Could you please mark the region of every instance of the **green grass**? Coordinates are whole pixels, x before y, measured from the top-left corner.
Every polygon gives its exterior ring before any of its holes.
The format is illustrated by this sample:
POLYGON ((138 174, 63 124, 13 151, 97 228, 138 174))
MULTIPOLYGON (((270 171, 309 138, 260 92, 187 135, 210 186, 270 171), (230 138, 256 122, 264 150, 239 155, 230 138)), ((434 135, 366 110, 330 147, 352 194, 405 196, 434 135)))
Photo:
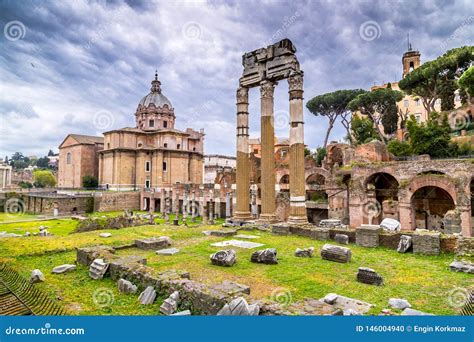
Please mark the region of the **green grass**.
POLYGON ((449 304, 449 293, 459 288, 466 288, 474 285, 473 275, 451 272, 448 266, 453 259, 452 254, 443 254, 438 257, 403 254, 384 248, 370 249, 350 244, 353 255, 351 263, 343 264, 322 260, 319 256, 319 251, 325 242, 297 236, 276 236, 265 232, 255 231, 242 233, 261 236, 256 241, 277 249, 279 265, 254 264, 249 261, 252 250, 236 248, 238 260, 236 265, 230 268, 214 266, 209 263, 209 255, 220 248, 210 246, 211 242, 222 241, 226 239, 202 234, 202 230, 218 228, 209 226, 179 227, 164 224, 72 234, 76 221, 67 219, 32 223, 0 224, 0 231, 14 229, 33 229, 33 224, 50 226, 49 230, 55 235, 51 237, 11 238, 0 240, 0 260, 6 261, 27 278, 33 269, 38 268, 45 273, 47 280, 38 286, 50 294, 53 299, 59 296, 61 301, 72 314, 114 314, 118 315, 133 314, 157 314, 162 300, 158 300, 151 306, 138 305, 137 295, 124 295, 117 292, 115 283, 108 279, 98 281, 90 279, 86 268, 80 265, 75 272, 63 275, 50 274, 52 267, 66 263, 74 263, 75 255, 74 248, 102 244, 117 246, 133 242, 136 238, 167 235, 173 240, 173 246, 181 249, 180 253, 173 256, 160 256, 151 251, 144 251, 134 248, 117 251, 118 255, 139 255, 147 257, 148 265, 159 270, 177 269, 189 271, 192 279, 211 284, 219 283, 224 280, 232 280, 250 286, 252 298, 271 298, 273 291, 281 290, 290 292, 293 302, 308 297, 318 299, 332 292, 369 302, 376 305, 369 313, 376 314, 388 306, 388 299, 394 297, 407 299, 415 309, 437 314, 457 314, 459 310, 449 304), (384 277, 386 285, 379 287, 358 283, 355 279, 358 266, 372 267, 384 277), (97 306, 93 301, 94 293, 99 287, 113 294, 114 300, 112 305, 105 307, 97 306), (297 258, 293 256, 295 248, 314 246, 316 250, 314 258, 297 258), (106 231, 112 233, 111 238, 100 238, 99 233, 106 231))
POLYGON ((23 213, 10 213, 0 212, 0 223, 3 222, 23 221, 29 220, 33 220, 38 219, 39 215, 23 213))

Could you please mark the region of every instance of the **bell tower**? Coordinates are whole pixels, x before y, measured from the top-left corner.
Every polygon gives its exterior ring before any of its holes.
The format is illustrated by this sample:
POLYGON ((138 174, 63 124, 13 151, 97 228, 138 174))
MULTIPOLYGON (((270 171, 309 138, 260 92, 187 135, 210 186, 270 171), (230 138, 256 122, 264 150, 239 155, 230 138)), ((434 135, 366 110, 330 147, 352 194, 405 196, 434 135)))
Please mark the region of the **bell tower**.
POLYGON ((404 53, 402 58, 403 70, 403 78, 409 73, 420 66, 421 56, 420 52, 418 51, 413 51, 412 48, 409 38, 409 33, 407 36, 408 47, 408 51, 404 53))

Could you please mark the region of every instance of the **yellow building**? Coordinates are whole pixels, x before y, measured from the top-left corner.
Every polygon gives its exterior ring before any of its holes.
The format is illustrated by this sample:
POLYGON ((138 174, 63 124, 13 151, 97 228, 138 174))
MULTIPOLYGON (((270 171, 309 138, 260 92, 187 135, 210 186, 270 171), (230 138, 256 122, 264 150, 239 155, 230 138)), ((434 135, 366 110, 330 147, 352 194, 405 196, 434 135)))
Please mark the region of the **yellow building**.
MULTIPOLYGON (((428 113, 423 104, 421 99, 417 96, 405 95, 403 99, 397 103, 399 111, 404 118, 409 118, 412 114, 418 122, 426 122, 428 119, 428 113)), ((419 51, 412 50, 410 43, 409 45, 408 51, 404 53, 402 58, 403 76, 404 77, 409 73, 421 65, 421 55, 419 51)), ((456 91, 454 102, 455 108, 461 107, 461 100, 459 95, 456 91)), ((391 89, 401 91, 398 85, 398 82, 390 82, 391 89)), ((371 91, 376 89, 387 88, 388 83, 384 83, 384 84, 371 87, 371 91)), ((435 111, 441 111, 441 102, 439 98, 435 103, 435 111)), ((403 140, 403 131, 399 129, 398 138, 403 140)), ((400 124, 402 118, 398 119, 400 124)))

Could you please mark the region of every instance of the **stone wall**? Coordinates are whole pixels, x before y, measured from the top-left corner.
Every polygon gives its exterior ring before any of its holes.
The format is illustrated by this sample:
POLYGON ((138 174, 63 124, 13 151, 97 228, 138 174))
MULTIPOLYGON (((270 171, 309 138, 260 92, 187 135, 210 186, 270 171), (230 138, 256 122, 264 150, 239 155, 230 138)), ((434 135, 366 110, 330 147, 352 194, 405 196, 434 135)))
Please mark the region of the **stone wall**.
POLYGON ((140 210, 140 192, 129 192, 106 192, 96 193, 95 195, 94 210, 103 212, 108 211, 119 211, 127 209, 132 210, 140 210))
MULTIPOLYGON (((440 240, 440 251, 446 253, 454 253, 457 245, 463 254, 465 250, 474 249, 474 238, 465 238, 459 239, 455 236, 451 235, 441 235, 440 240), (458 240, 464 240, 460 245, 458 240)), ((395 250, 397 249, 401 235, 411 235, 414 233, 403 231, 394 233, 380 232, 379 237, 379 246, 395 250)), ((348 236, 350 243, 355 243, 356 237, 356 229, 341 229, 333 228, 329 230, 329 238, 333 240, 336 234, 344 234, 348 236)), ((303 228, 297 227, 289 226, 288 233, 300 236, 311 237, 311 233, 314 229, 303 228)))
POLYGON ((94 199, 90 196, 71 196, 65 195, 43 194, 45 195, 38 194, 24 195, 25 207, 26 211, 33 214, 50 215, 55 215, 55 209, 57 209, 57 215, 68 215, 85 213, 88 207, 88 203, 94 199))

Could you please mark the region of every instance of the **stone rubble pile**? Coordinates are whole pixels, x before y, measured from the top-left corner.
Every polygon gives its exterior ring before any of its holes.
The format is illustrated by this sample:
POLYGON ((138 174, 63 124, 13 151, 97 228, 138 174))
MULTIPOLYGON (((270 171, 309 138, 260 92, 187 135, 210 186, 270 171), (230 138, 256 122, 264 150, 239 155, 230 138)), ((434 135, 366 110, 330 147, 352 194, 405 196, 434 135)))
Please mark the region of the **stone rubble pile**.
POLYGON ((295 256, 298 257, 307 257, 311 258, 313 255, 314 251, 314 247, 308 247, 310 248, 303 249, 297 248, 295 252, 295 256))
POLYGON ((329 244, 325 244, 322 248, 321 252, 321 256, 323 260, 333 261, 337 262, 344 263, 350 262, 351 258, 351 250, 348 248, 329 244))
POLYGON ((251 259, 250 261, 255 263, 272 264, 278 264, 277 256, 277 252, 275 248, 269 248, 262 250, 256 251, 251 255, 251 259))
POLYGON ((237 259, 235 250, 229 249, 231 250, 222 250, 210 255, 210 259, 212 264, 214 265, 221 266, 228 266, 226 267, 232 266, 236 263, 237 259))

